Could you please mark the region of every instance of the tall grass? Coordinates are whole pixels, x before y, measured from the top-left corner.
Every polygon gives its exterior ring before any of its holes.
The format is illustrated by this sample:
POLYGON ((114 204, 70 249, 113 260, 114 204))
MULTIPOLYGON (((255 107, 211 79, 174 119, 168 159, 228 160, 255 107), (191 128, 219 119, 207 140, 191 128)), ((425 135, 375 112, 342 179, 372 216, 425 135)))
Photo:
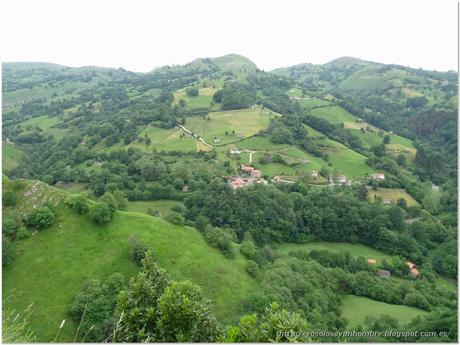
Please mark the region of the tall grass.
POLYGON ((3 301, 2 316, 2 343, 27 343, 35 341, 35 337, 29 326, 29 319, 32 312, 32 308, 33 304, 30 304, 23 313, 19 313, 14 309, 10 307, 9 298, 3 301))

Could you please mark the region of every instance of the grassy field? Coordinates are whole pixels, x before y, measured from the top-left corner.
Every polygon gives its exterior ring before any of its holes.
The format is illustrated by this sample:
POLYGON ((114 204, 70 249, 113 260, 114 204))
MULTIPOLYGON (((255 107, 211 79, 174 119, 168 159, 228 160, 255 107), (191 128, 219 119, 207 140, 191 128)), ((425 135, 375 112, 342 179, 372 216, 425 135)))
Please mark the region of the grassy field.
POLYGON ((321 107, 330 105, 330 102, 326 100, 314 98, 301 98, 303 99, 299 99, 298 101, 300 105, 303 109, 312 109, 317 107, 321 107))
POLYGON ((213 96, 217 89, 208 87, 204 88, 199 88, 199 95, 195 97, 190 97, 186 95, 185 89, 178 90, 174 94, 174 103, 177 104, 181 98, 186 102, 186 108, 201 108, 210 107, 214 110, 218 110, 218 105, 214 104, 212 100, 213 96))
POLYGON ((89 279, 102 279, 115 272, 122 273, 128 278, 137 272, 137 268, 128 255, 128 240, 130 235, 136 235, 153 249, 160 265, 167 270, 170 276, 175 279, 188 279, 197 283, 202 287, 206 296, 214 303, 212 308, 219 319, 236 319, 239 314, 239 306, 241 299, 256 288, 256 283, 244 270, 245 259, 239 256, 232 260, 227 259, 217 250, 208 246, 200 233, 191 228, 174 226, 157 218, 137 213, 118 212, 108 226, 98 227, 92 224, 88 219, 60 206, 58 214, 58 223, 36 235, 17 243, 18 256, 9 268, 3 269, 3 299, 11 295, 11 302, 16 310, 21 311, 33 302, 31 326, 40 342, 47 342, 53 339, 62 320, 67 319, 58 341, 72 341, 76 327, 67 314, 70 304, 84 282, 89 279))
POLYGON ((342 315, 348 322, 348 328, 355 327, 363 323, 367 315, 378 317, 382 315, 388 315, 397 320, 398 320, 400 325, 408 324, 414 317, 426 315, 427 311, 412 307, 400 305, 395 305, 373 300, 368 298, 359 296, 348 295, 344 297, 341 307, 342 315))
POLYGON ((351 122, 356 121, 356 117, 355 117, 347 111, 339 106, 331 106, 327 107, 316 108, 310 111, 313 116, 325 119, 332 123, 340 123, 351 122))
POLYGON ((136 212, 146 214, 148 209, 150 208, 159 212, 161 217, 165 212, 170 211, 172 206, 178 205, 182 205, 182 202, 173 200, 158 200, 156 201, 128 201, 126 211, 132 212, 136 212))
POLYGON ((290 97, 302 97, 303 94, 302 89, 298 88, 293 88, 289 90, 285 93, 290 97))
POLYGON ((21 159, 25 154, 25 152, 17 146, 15 145, 4 142, 2 142, 2 160, 3 172, 6 172, 11 170, 15 168, 19 165, 19 162, 21 159))
POLYGON ((379 189, 376 191, 369 189, 368 192, 368 198, 372 201, 374 201, 376 197, 380 197, 384 200, 389 200, 392 202, 396 203, 400 198, 404 198, 406 201, 408 206, 420 205, 419 204, 410 194, 408 194, 405 190, 401 189, 390 189, 392 190, 384 189, 379 189))
POLYGON ((204 119, 200 117, 193 117, 187 118, 185 127, 203 137, 206 141, 212 145, 224 145, 256 134, 260 131, 268 127, 271 115, 263 112, 259 107, 255 109, 247 109, 217 112, 213 112, 209 114, 210 120, 204 119), (215 138, 220 139, 219 143, 214 141, 215 138))
POLYGON ((349 251, 352 256, 357 257, 361 256, 367 259, 376 259, 378 265, 380 265, 384 258, 391 263, 391 256, 384 253, 380 251, 370 247, 363 244, 342 243, 328 242, 311 242, 313 243, 297 244, 292 243, 286 244, 280 244, 275 250, 279 253, 287 254, 290 252, 296 250, 303 250, 307 251, 316 250, 327 250, 336 253, 345 252, 349 251))
POLYGON ((356 152, 348 148, 344 147, 342 148, 330 148, 324 151, 329 155, 329 162, 334 166, 332 167, 336 169, 342 174, 346 175, 347 179, 358 177, 362 177, 373 172, 372 168, 366 164, 367 157, 356 152))
POLYGON ((21 127, 24 128, 33 127, 37 126, 43 129, 43 133, 47 135, 52 135, 55 139, 59 140, 65 137, 69 130, 54 127, 62 121, 57 117, 50 117, 46 115, 41 115, 43 116, 34 117, 20 123, 21 127))

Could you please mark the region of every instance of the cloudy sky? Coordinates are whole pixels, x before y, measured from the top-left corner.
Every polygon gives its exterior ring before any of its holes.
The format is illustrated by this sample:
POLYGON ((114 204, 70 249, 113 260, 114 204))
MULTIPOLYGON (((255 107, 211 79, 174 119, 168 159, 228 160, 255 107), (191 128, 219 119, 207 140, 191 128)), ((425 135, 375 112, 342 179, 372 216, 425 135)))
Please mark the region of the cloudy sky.
POLYGON ((182 64, 199 57, 213 57, 231 53, 241 54, 251 59, 261 68, 266 70, 305 62, 324 63, 341 56, 352 56, 368 60, 406 65, 418 68, 441 70, 457 69, 457 4, 454 0, 426 2, 422 1, 355 1, 245 0, 11 0, 3 0, 2 9, 2 61, 47 61, 72 66, 92 65, 124 68, 135 71, 148 71, 165 64, 182 64))

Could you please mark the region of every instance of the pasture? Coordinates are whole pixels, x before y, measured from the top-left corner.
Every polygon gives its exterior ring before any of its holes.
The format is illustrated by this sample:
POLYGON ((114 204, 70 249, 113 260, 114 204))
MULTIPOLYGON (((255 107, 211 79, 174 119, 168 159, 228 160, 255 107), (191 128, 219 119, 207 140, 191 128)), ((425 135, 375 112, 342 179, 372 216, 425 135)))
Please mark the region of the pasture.
POLYGON ((200 233, 192 228, 175 226, 160 219, 143 214, 118 211, 111 222, 105 226, 99 227, 92 224, 86 216, 79 215, 61 205, 58 209, 58 222, 51 227, 35 235, 16 243, 18 255, 10 266, 3 270, 3 299, 11 295, 10 304, 15 310, 21 312, 33 303, 30 325, 39 342, 48 342, 54 339, 62 320, 67 320, 58 337, 57 342, 71 342, 75 334, 77 325, 68 315, 69 306, 76 294, 87 279, 103 279, 116 272, 122 273, 128 279, 139 270, 128 254, 128 241, 130 236, 135 235, 153 250, 160 266, 166 269, 171 278, 178 280, 188 279, 200 285, 206 297, 213 301, 212 309, 221 321, 234 321, 239 317, 241 300, 256 288, 256 281, 247 274, 244 267, 246 260, 238 254, 235 259, 227 259, 218 250, 207 245, 200 233))
POLYGON ((311 115, 324 119, 332 123, 337 123, 354 122, 357 118, 351 114, 347 111, 339 106, 332 106, 316 108, 311 110, 311 115))
POLYGON ((186 119, 185 127, 195 133, 204 138, 205 141, 212 145, 223 145, 237 141, 254 135, 268 127, 271 116, 258 108, 252 109, 245 109, 209 113, 209 120, 201 117, 190 117, 186 119))
POLYGON ((392 203, 396 203, 400 198, 404 198, 406 201, 408 206, 414 206, 419 204, 414 198, 403 189, 378 189, 376 192, 372 189, 368 189, 368 197, 372 203, 374 202, 378 196, 384 200, 388 200, 392 202, 392 203))
POLYGON ((10 171, 16 168, 19 164, 19 162, 25 154, 25 152, 16 145, 4 142, 2 142, 2 162, 3 172, 8 171, 10 171))
POLYGON ((209 87, 205 87, 203 88, 199 88, 199 95, 195 97, 187 96, 185 89, 177 90, 179 91, 174 92, 174 104, 178 104, 181 99, 186 102, 186 107, 191 109, 196 108, 211 108, 214 110, 219 110, 219 105, 213 103, 213 96, 217 89, 209 87))
POLYGON ((287 254, 292 251, 299 250, 304 250, 308 252, 315 250, 326 250, 335 253, 344 253, 348 251, 353 257, 357 257, 361 256, 366 259, 376 259, 377 263, 377 266, 381 265, 384 259, 391 263, 391 256, 384 253, 380 251, 370 247, 363 244, 357 243, 323 242, 310 242, 312 243, 299 244, 291 243, 281 244, 276 247, 276 252, 283 254, 287 254))
POLYGON ((127 201, 127 207, 126 211, 146 214, 149 208, 159 212, 160 216, 163 216, 166 212, 170 211, 172 206, 179 205, 183 205, 183 203, 179 201, 171 200, 158 200, 154 201, 127 201))
POLYGON ((387 315, 399 321, 399 325, 407 325, 411 320, 417 316, 422 316, 427 314, 427 312, 421 309, 416 308, 403 305, 395 305, 373 300, 366 297, 350 295, 346 295, 343 299, 341 307, 342 315, 348 323, 346 328, 352 328, 364 323, 366 316, 379 317, 383 315, 387 315))

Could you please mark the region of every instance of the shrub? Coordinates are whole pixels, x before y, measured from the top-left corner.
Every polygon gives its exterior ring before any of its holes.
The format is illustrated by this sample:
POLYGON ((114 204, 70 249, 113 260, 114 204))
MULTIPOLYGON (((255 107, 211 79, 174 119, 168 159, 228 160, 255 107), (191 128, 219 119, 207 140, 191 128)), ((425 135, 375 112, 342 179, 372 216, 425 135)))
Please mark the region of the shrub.
POLYGON ((253 277, 256 277, 259 273, 259 265, 255 262, 251 260, 248 260, 248 261, 246 264, 245 268, 248 273, 249 274, 253 277))
POLYGON ((69 197, 66 201, 67 204, 74 209, 77 213, 82 214, 86 214, 89 210, 89 206, 86 198, 82 195, 76 195, 78 196, 73 196, 69 197))
POLYGON ((254 258, 256 255, 256 251, 257 251, 256 247, 253 242, 249 240, 244 240, 246 241, 243 241, 240 247, 240 251, 246 258, 250 259, 254 259, 254 258))
POLYGON ((40 229, 47 227, 51 225, 55 222, 55 215, 53 211, 48 207, 44 206, 32 211, 26 218, 26 221, 27 225, 40 229))
POLYGON ((112 213, 108 205, 104 202, 101 202, 96 204, 90 208, 90 212, 89 214, 91 221, 97 225, 102 225, 107 223, 111 220, 112 214, 112 213))
POLYGON ((140 266, 142 264, 142 260, 143 260, 148 249, 149 249, 148 246, 143 243, 135 236, 131 236, 129 239, 129 253, 130 257, 134 262, 140 266))
POLYGON ((155 210, 149 207, 147 211, 147 215, 148 214, 152 216, 157 217, 159 216, 159 211, 157 210, 155 210))
POLYGON ((12 192, 10 191, 6 191, 8 192, 4 192, 2 196, 3 206, 7 207, 16 205, 17 203, 17 199, 16 195, 12 192))
POLYGON ((102 196, 101 201, 102 201, 107 204, 108 208, 110 209, 111 213, 114 213, 117 209, 117 203, 114 197, 111 193, 107 192, 102 196))
POLYGON ((205 228, 204 236, 207 242, 212 246, 217 248, 227 257, 233 257, 234 253, 231 240, 229 236, 225 232, 225 231, 219 228, 215 228, 209 225, 205 228))
POLYGON ((172 212, 167 212, 165 216, 164 215, 164 219, 173 224, 178 225, 184 225, 185 223, 185 218, 180 214, 176 212, 170 211, 172 212))
POLYGON ((176 205, 175 205, 171 207, 171 210, 178 213, 183 214, 184 214, 186 210, 185 206, 184 206, 180 204, 176 205))
POLYGON ((9 239, 4 236, 2 236, 2 266, 6 266, 13 260, 14 256, 14 249, 13 244, 9 239))
POLYGON ((197 88, 193 87, 188 87, 187 89, 186 87, 186 92, 187 96, 192 97, 197 97, 199 94, 199 90, 197 88))

